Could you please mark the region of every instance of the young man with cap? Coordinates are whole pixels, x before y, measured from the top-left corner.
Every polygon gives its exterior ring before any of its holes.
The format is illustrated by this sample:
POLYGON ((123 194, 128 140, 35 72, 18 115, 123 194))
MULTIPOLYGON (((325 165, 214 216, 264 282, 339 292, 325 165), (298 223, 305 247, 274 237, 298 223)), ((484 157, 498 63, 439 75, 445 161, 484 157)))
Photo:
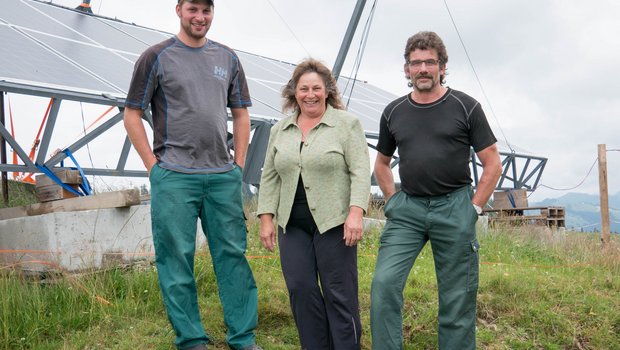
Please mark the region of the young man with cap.
POLYGON ((241 193, 242 173, 249 140, 250 126, 247 108, 252 105, 243 69, 235 52, 223 45, 206 38, 215 13, 213 0, 179 0, 176 6, 176 13, 180 19, 180 29, 177 35, 147 49, 136 62, 126 102, 124 121, 128 135, 148 171, 151 185, 151 211, 155 257, 161 291, 168 317, 176 333, 176 346, 180 349, 205 350, 209 339, 203 327, 198 306, 196 281, 194 275, 194 263, 197 221, 199 217, 207 239, 227 328, 226 342, 233 349, 260 349, 255 343, 254 330, 257 324, 257 289, 253 275, 245 255, 247 233, 241 193), (153 118, 153 149, 149 144, 141 117, 150 104, 153 118), (227 142, 227 108, 230 108, 233 122, 234 156, 230 155, 227 142))

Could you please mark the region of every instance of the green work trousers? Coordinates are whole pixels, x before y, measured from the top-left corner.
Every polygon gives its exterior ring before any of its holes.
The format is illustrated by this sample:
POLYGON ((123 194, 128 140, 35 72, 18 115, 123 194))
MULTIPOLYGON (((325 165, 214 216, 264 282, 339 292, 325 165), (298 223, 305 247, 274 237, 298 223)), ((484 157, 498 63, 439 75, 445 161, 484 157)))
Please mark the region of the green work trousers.
POLYGON ((379 350, 403 349, 402 319, 403 293, 410 271, 416 259, 426 242, 430 240, 433 254, 437 279, 439 305, 438 326, 439 350, 460 350, 475 349, 476 345, 475 335, 476 303, 479 270, 478 243, 475 231, 477 216, 471 202, 473 191, 469 185, 446 195, 431 197, 413 197, 401 191, 396 193, 386 204, 384 209, 387 222, 382 233, 376 267, 371 288, 371 321, 372 349, 379 350))
POLYGON ((243 209, 241 189, 241 171, 239 167, 224 173, 198 174, 185 174, 164 169, 156 165, 150 172, 152 226, 156 263, 160 286, 166 311, 177 336, 175 343, 179 350, 210 341, 202 325, 197 296, 197 289, 194 274, 194 261, 198 217, 208 242, 224 314, 224 320, 228 329, 226 341, 234 349, 240 349, 255 343, 254 330, 257 324, 257 288, 249 265, 245 256, 247 231, 243 209))

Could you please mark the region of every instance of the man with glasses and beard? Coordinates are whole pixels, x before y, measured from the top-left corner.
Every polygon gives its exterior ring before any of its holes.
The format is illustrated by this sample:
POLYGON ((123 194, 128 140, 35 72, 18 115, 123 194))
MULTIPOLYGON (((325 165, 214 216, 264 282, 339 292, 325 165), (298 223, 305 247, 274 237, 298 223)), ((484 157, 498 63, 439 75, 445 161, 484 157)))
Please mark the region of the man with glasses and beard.
POLYGON ((371 291, 371 329, 373 350, 403 349, 402 325, 403 293, 409 273, 420 251, 430 240, 436 271, 439 295, 439 350, 476 349, 475 328, 479 265, 478 258, 479 244, 476 237, 475 223, 495 188, 502 169, 496 141, 480 105, 476 100, 462 92, 444 86, 448 56, 441 38, 433 32, 419 32, 408 39, 405 50, 405 73, 414 91, 388 104, 381 117, 375 169, 375 176, 386 200, 384 209, 387 220, 382 235, 371 291), (475 193, 471 185, 472 181, 469 165, 471 147, 484 167, 475 193), (396 191, 390 160, 398 148, 401 189, 396 191))

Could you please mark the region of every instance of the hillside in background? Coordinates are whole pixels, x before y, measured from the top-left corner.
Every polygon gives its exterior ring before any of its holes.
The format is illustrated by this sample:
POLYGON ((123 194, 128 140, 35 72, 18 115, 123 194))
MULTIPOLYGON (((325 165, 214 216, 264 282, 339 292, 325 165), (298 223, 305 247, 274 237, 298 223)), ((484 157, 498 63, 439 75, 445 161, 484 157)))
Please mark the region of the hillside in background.
MULTIPOLYGON (((531 203, 530 206, 563 206, 566 210, 566 228, 570 230, 589 232, 601 230, 600 203, 599 195, 576 193, 569 193, 561 197, 548 199, 535 203, 531 203)), ((620 192, 609 196, 609 203, 611 231, 615 233, 620 233, 620 192)))

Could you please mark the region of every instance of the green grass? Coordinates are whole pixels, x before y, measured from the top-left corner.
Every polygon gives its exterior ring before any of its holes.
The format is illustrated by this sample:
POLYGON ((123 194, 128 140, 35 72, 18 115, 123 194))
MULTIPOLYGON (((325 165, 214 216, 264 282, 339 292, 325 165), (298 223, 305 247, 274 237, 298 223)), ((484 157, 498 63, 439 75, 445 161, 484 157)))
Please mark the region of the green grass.
POLYGON ((35 186, 31 184, 8 180, 8 204, 4 200, 4 193, 2 193, 2 189, 0 187, 0 209, 4 208, 21 206, 31 204, 39 202, 38 201, 35 190, 35 186))
MULTIPOLYGON (((602 250, 598 235, 572 233, 560 234, 541 229, 503 227, 479 233, 481 245, 481 272, 478 305, 478 349, 620 349, 620 237, 614 234, 611 248, 602 250)), ((25 276, 8 267, 0 268, 0 345, 0 349, 173 349, 174 335, 165 315, 157 282, 156 271, 149 261, 131 266, 71 275, 60 272, 43 276, 25 276)), ((288 304, 288 298, 277 255, 266 251, 260 245, 257 220, 249 219, 248 252, 259 290, 259 326, 257 330, 258 343, 265 349, 299 349, 297 334, 288 304)), ((405 290, 404 331, 406 349, 437 349, 437 296, 432 253, 427 245, 414 266, 405 290)), ((196 270, 203 322, 214 343, 209 349, 226 349, 224 324, 211 263, 207 251, 203 249, 197 257, 196 270)), ((371 229, 359 246, 360 303, 362 308, 363 348, 370 349, 369 306, 370 287, 379 241, 379 229, 371 229)))

